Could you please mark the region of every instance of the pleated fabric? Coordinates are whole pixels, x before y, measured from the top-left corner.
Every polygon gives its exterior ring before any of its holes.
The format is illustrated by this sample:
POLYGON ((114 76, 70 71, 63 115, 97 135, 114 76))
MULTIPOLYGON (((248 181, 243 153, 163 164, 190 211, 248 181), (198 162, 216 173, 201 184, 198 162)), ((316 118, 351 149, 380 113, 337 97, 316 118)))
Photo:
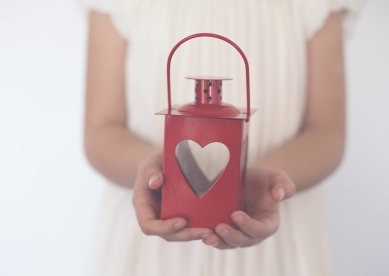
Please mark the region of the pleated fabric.
MULTIPOLYGON (((82 0, 85 7, 109 14, 118 31, 128 42, 126 76, 127 104, 129 112, 129 127, 139 138, 162 148, 164 117, 153 114, 167 107, 166 72, 166 61, 171 48, 184 37, 199 32, 212 32, 228 37, 240 46, 249 60, 251 73, 251 105, 258 110, 250 121, 249 165, 253 164, 294 137, 300 129, 304 110, 306 94, 306 43, 324 23, 328 15, 334 11, 344 10, 348 29, 362 1, 330 0, 198 0, 193 1, 177 0, 82 0)), ((323 187, 319 186, 298 194, 280 205, 281 224, 277 233, 260 244, 249 248, 221 251, 196 241, 184 243, 171 243, 156 237, 145 236, 139 229, 131 202, 132 191, 108 183, 102 206, 91 271, 91 275, 126 276, 130 275, 155 276, 208 275, 217 276, 286 275, 311 276, 329 275, 327 228, 323 187)), ((172 100, 176 105, 194 101, 193 82, 183 78, 188 75, 202 75, 231 76, 234 80, 223 83, 223 101, 239 107, 246 107, 244 64, 239 54, 229 45, 213 38, 200 38, 187 42, 178 49, 172 61, 172 100)), ((216 158, 216 154, 209 161, 211 165, 216 158)))

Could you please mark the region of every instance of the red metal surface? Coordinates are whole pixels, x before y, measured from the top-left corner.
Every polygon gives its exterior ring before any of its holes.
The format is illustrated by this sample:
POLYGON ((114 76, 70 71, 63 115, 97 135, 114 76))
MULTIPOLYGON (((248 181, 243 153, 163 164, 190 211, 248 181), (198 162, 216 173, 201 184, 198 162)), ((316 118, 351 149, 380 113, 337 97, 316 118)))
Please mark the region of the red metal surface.
POLYGON ((234 211, 243 209, 244 199, 243 187, 246 167, 248 147, 248 133, 249 119, 255 110, 250 110, 250 97, 249 68, 247 59, 241 49, 229 39, 215 34, 201 33, 186 37, 174 47, 169 56, 167 66, 168 94, 168 108, 156 114, 165 115, 165 128, 163 166, 164 182, 162 189, 161 218, 166 219, 174 217, 182 217, 186 219, 189 227, 202 227, 215 228, 218 224, 223 222, 235 227, 231 219, 231 215, 234 211), (246 74, 246 81, 247 105, 246 109, 238 109, 234 106, 222 103, 221 93, 222 81, 226 78, 204 77, 195 77, 197 84, 195 88, 195 101, 180 107, 172 107, 170 92, 170 65, 173 54, 181 44, 191 39, 204 36, 213 37, 226 41, 238 50, 245 62, 246 74), (175 151, 177 144, 184 140, 192 140, 202 147, 214 142, 223 143, 229 150, 229 160, 224 170, 210 189, 203 196, 198 197, 185 178, 176 158, 175 151))
POLYGON ((244 120, 188 117, 184 116, 175 116, 167 115, 165 122, 165 135, 163 167, 164 181, 162 192, 161 219, 166 219, 177 217, 182 217, 186 219, 189 227, 206 227, 214 229, 218 224, 223 222, 235 227, 231 219, 231 214, 235 211, 243 208, 243 176, 244 172, 242 170, 244 157, 245 139, 241 138, 247 134, 248 123, 244 120), (203 147, 212 142, 219 142, 224 144, 228 148, 230 155, 229 161, 225 169, 208 192, 199 199, 187 182, 180 168, 175 155, 175 149, 178 143, 183 140, 190 140, 194 141, 203 147))

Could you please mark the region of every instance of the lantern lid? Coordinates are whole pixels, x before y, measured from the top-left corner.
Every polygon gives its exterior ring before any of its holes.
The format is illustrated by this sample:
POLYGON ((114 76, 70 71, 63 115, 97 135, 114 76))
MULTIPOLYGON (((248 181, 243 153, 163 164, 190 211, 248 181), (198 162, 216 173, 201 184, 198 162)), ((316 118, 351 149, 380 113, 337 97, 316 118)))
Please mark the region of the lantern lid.
POLYGON ((179 115, 184 116, 207 117, 214 117, 228 119, 248 119, 255 110, 238 109, 238 108, 230 104, 222 103, 222 88, 224 80, 233 80, 229 77, 197 76, 189 76, 185 78, 195 80, 194 91, 195 101, 179 106, 173 106, 171 110, 164 110, 156 114, 163 115, 179 115), (246 116, 248 112, 250 116, 246 116))

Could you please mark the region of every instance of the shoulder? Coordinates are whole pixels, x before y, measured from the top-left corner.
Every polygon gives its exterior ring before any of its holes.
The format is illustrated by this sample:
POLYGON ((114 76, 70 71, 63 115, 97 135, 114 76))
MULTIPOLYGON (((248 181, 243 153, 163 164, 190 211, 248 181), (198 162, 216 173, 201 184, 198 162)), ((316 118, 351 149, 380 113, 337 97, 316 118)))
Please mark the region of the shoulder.
POLYGON ((302 25, 306 39, 308 40, 314 36, 316 32, 320 30, 324 25, 328 17, 333 13, 342 12, 342 18, 344 31, 348 34, 351 33, 356 21, 365 1, 366 0, 296 0, 300 9, 302 20, 302 25))
POLYGON ((135 1, 131 0, 78 0, 82 8, 86 13, 92 10, 103 14, 107 14, 110 18, 113 24, 121 36, 126 39, 128 38, 128 31, 129 21, 131 17, 130 13, 131 9, 131 4, 135 1))

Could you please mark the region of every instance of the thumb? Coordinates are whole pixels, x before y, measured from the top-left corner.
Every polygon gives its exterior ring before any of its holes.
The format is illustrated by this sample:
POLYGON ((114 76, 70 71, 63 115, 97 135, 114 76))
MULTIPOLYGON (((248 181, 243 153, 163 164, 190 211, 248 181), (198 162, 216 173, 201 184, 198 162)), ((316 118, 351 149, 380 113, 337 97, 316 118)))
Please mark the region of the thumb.
POLYGON ((163 176, 161 168, 157 162, 149 162, 143 167, 142 171, 142 175, 143 179, 152 190, 157 189, 161 187, 163 183, 163 176))
POLYGON ((278 202, 279 201, 287 199, 293 196, 295 192, 296 188, 294 183, 288 175, 283 171, 278 170, 274 170, 271 175, 272 177, 273 187, 271 192, 272 194, 273 199, 278 202))

